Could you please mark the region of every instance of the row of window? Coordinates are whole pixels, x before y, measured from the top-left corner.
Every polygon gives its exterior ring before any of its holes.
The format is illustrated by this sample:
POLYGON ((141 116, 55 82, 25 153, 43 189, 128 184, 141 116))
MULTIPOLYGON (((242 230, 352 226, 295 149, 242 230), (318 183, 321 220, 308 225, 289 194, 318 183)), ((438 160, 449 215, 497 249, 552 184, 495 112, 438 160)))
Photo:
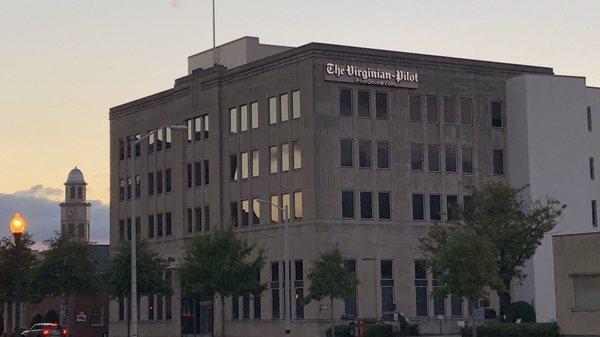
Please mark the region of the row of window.
MULTIPOLYGON (((370 140, 358 140, 358 163, 360 168, 372 168, 373 165, 372 160, 372 152, 373 142, 370 140)), ((354 167, 354 139, 340 139, 340 151, 341 155, 340 160, 340 165, 343 167, 354 167)), ((376 151, 376 167, 382 169, 390 168, 389 142, 385 141, 375 141, 376 151)))
MULTIPOLYGON (((457 217, 458 195, 445 195, 445 205, 442 205, 442 200, 443 196, 439 194, 431 194, 427 196, 428 198, 428 205, 429 215, 428 220, 435 221, 442 221, 442 207, 445 206, 446 221, 455 221, 457 217)), ((426 220, 425 215, 425 194, 412 194, 412 216, 413 220, 426 220)), ((465 194, 464 201, 467 205, 471 197, 465 194)))
MULTIPOLYGON (((285 172, 290 170, 290 162, 292 169, 296 170, 301 168, 302 164, 301 153, 301 147, 299 141, 294 141, 291 143, 292 151, 290 151, 290 144, 286 143, 269 147, 270 159, 270 173, 285 172)), ((230 180, 235 181, 242 179, 246 179, 250 177, 258 177, 260 173, 260 154, 259 150, 253 150, 249 152, 243 152, 239 154, 234 154, 230 155, 230 180)))
POLYGON ((187 126, 187 142, 197 141, 204 140, 209 140, 209 117, 208 113, 203 115, 186 120, 185 122, 187 126))
POLYGON ((270 284, 271 292, 271 299, 272 319, 282 319, 281 306, 288 306, 287 314, 289 318, 304 319, 304 307, 303 303, 304 293, 304 269, 303 260, 293 260, 294 272, 292 276, 292 261, 290 261, 287 269, 283 261, 277 261, 271 262, 271 280, 270 284), (291 282, 291 289, 294 293, 294 295, 289 294, 289 300, 283 296, 284 276, 286 273, 286 268, 288 271, 288 278, 291 282), (295 315, 292 314, 292 302, 295 302, 295 315))
MULTIPOLYGON (((375 218, 374 209, 374 193, 370 191, 359 191, 360 216, 361 219, 371 219, 375 218)), ((391 213, 390 192, 379 192, 375 194, 377 198, 377 207, 378 212, 376 218, 387 220, 391 219, 391 213)), ((342 218, 353 219, 356 217, 355 206, 355 191, 342 191, 341 199, 342 205, 342 218)))
MULTIPOLYGON (((172 296, 168 295, 157 294, 155 295, 146 296, 147 304, 146 319, 149 321, 161 320, 165 319, 168 320, 172 319, 173 315, 172 296)), ((126 302, 129 299, 121 298, 118 302, 118 321, 125 321, 125 312, 126 302)), ((166 270, 164 277, 165 281, 172 286, 172 270, 166 270)), ((131 316, 131 307, 129 304, 128 309, 127 316, 131 316)), ((138 297, 138 309, 140 306, 140 297, 138 297)), ((140 314, 141 310, 138 310, 138 321, 140 318, 140 314)))
MULTIPOLYGON (((365 118, 369 118, 374 114, 376 119, 387 119, 389 107, 387 92, 377 92, 373 93, 367 90, 357 90, 356 95, 356 113, 358 117, 365 118), (374 109, 372 103, 373 99, 375 100, 374 109)), ((422 105, 425 103, 426 122, 430 123, 440 123, 440 104, 438 96, 424 95, 409 95, 409 120, 413 122, 423 122, 423 110, 422 105)), ((339 98, 339 102, 340 116, 349 117, 353 116, 355 103, 352 89, 340 89, 339 98)), ((473 121, 473 104, 472 99, 466 98, 462 98, 458 100, 459 121, 461 125, 472 125, 473 121)), ((443 110, 443 122, 446 124, 456 124, 456 104, 457 99, 452 97, 444 97, 442 102, 443 110)), ((491 127, 502 127, 502 102, 491 102, 490 108, 491 116, 491 127)))
POLYGON ((187 187, 190 188, 194 186, 198 187, 203 185, 209 185, 210 179, 209 160, 208 159, 201 161, 197 161, 194 163, 187 163, 186 168, 186 173, 187 187))
MULTIPOLYGON (((279 219, 284 218, 282 209, 287 211, 287 220, 301 220, 303 216, 303 211, 302 192, 298 191, 293 193, 284 193, 280 195, 272 195, 270 198, 270 220, 273 224, 279 222, 279 219), (293 202, 293 209, 291 206, 293 202)), ((261 202, 257 199, 246 199, 248 200, 234 201, 230 203, 230 220, 233 227, 256 225, 261 223, 261 202)))
MULTIPOLYGON (((147 228, 147 234, 148 238, 161 238, 164 236, 172 236, 172 215, 171 211, 166 213, 159 213, 155 215, 148 215, 147 228)), ((130 218, 119 220, 119 240, 127 239, 130 240, 132 233, 132 219, 130 218)), ((141 217, 135 217, 135 230, 137 235, 140 236, 141 221, 141 217)))
POLYGON ((188 233, 206 231, 210 231, 210 209, 208 205, 203 207, 187 208, 186 213, 186 225, 188 233))
MULTIPOLYGON (((170 149, 172 146, 172 131, 170 127, 165 127, 158 129, 151 133, 148 138, 148 142, 147 153, 150 154, 164 150, 170 149)), ((140 142, 141 138, 141 134, 135 134, 137 135, 124 137, 119 139, 119 159, 122 160, 127 156, 127 158, 131 158, 131 143, 135 141, 135 145, 134 149, 136 158, 141 155, 141 146, 140 142)))
MULTIPOLYGON (((427 150, 428 172, 440 172, 441 169, 440 160, 441 145, 427 145, 427 150)), ((443 146, 444 154, 444 168, 445 172, 457 172, 457 147, 453 145, 443 146)), ((416 171, 422 171, 424 158, 423 149, 424 144, 411 144, 411 170, 416 171)), ((474 148, 470 146, 461 147, 462 171, 464 173, 474 173, 474 148)))
MULTIPOLYGON (((162 194, 163 192, 168 193, 172 191, 172 178, 171 169, 165 169, 164 171, 160 170, 155 172, 149 172, 147 180, 148 184, 147 189, 148 196, 152 196, 156 193, 158 195, 162 194)), ((132 180, 130 176, 123 179, 119 179, 119 201, 128 200, 132 199, 132 180)), ((135 182, 135 198, 139 198, 141 194, 141 177, 138 175, 134 176, 135 182)))

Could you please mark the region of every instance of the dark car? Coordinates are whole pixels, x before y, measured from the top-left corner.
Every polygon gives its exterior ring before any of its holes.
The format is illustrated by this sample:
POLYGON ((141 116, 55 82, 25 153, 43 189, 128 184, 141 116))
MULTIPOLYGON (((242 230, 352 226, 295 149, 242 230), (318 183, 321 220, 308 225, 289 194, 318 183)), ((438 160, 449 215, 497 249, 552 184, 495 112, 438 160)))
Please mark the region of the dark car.
POLYGON ((30 328, 22 332, 22 337, 66 337, 68 332, 67 329, 61 326, 56 323, 39 323, 34 325, 30 328))

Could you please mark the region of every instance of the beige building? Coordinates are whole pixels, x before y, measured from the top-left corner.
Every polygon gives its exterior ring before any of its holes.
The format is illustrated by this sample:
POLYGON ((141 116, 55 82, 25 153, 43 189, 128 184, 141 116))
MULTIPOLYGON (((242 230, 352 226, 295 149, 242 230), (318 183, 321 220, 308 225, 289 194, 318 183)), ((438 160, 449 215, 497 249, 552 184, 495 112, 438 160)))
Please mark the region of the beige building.
MULTIPOLYGON (((425 332, 440 332, 456 332, 458 320, 465 320, 471 308, 467 300, 455 296, 435 301, 429 296, 436 284, 430 272, 422 266, 418 240, 433 222, 448 221, 447 206, 468 199, 468 187, 492 181, 507 181, 506 80, 522 74, 554 74, 550 68, 517 65, 314 43, 295 48, 262 45, 256 38, 246 37, 218 48, 219 65, 213 66, 210 50, 189 58, 189 74, 176 80, 173 88, 110 109, 111 187, 111 246, 130 236, 133 223, 138 224, 140 236, 170 262, 169 277, 174 289, 173 297, 158 296, 140 298, 140 337, 219 335, 220 320, 225 319, 229 336, 259 337, 283 334, 283 307, 290 305, 292 336, 319 336, 327 326, 331 308, 321 311, 318 302, 302 306, 297 299, 308 293, 307 273, 318 254, 337 244, 346 253, 348 268, 357 273, 360 283, 355 296, 335 303, 335 318, 371 318, 392 319, 394 313, 402 313, 425 332), (232 225, 238 234, 266 249, 268 261, 260 276, 269 288, 261 295, 227 300, 225 318, 218 317, 217 305, 186 297, 181 291, 178 267, 190 238, 232 225), (292 295, 288 302, 282 297, 284 273, 282 215, 277 209, 256 201, 263 198, 289 210, 289 248, 292 295), (129 154, 128 139, 140 139, 151 130, 158 130, 129 154), (188 125, 188 133, 176 133, 166 126, 176 123, 188 125), (129 172, 130 159, 136 159, 136 172, 129 172), (132 220, 130 203, 136 202, 136 216, 132 220), (139 195, 130 193, 135 182, 139 195)), ((110 336, 126 336, 127 304, 112 302, 110 313, 110 336)))
POLYGON ((600 249, 600 233, 587 233, 583 234, 557 235, 553 237, 555 279, 556 291, 556 304, 557 321, 562 333, 566 336, 600 336, 600 249))

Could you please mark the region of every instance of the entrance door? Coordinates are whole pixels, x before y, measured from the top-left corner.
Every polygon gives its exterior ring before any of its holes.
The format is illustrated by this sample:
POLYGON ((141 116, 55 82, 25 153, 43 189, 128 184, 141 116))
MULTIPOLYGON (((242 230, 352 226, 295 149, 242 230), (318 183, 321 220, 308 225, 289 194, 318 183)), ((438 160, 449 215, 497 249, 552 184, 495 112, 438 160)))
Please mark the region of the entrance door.
POLYGON ((203 301, 196 299, 183 297, 181 303, 181 311, 182 315, 181 320, 181 325, 182 337, 208 337, 212 336, 213 326, 213 305, 212 301, 203 301))

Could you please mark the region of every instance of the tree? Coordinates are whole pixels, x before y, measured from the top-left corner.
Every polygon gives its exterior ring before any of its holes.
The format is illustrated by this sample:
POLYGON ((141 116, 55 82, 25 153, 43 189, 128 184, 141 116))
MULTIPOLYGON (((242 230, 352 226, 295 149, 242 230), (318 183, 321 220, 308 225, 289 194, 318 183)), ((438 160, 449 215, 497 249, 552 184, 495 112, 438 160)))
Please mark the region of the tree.
MULTIPOLYGON (((16 254, 14 238, 10 237, 4 237, 0 239, 0 302, 13 302, 15 294, 14 287, 15 274, 17 267, 15 254, 16 254)), ((21 235, 21 256, 20 260, 21 272, 21 292, 22 300, 28 302, 38 302, 42 299, 39 289, 39 284, 33 281, 32 273, 37 261, 31 248, 34 243, 29 233, 25 233, 21 235)))
POLYGON ((329 298, 331 315, 331 330, 333 335, 335 332, 334 326, 333 303, 334 299, 343 299, 353 295, 359 282, 354 273, 347 270, 344 264, 345 260, 341 250, 337 246, 332 248, 328 251, 320 255, 319 260, 315 261, 309 272, 307 277, 310 282, 309 294, 304 302, 308 303, 311 301, 320 301, 324 298, 329 298))
MULTIPOLYGON (((41 290, 43 297, 64 297, 66 304, 66 308, 68 308, 69 297, 74 294, 89 295, 95 294, 101 289, 100 276, 95 267, 92 261, 92 254, 91 249, 88 243, 82 239, 56 233, 55 237, 44 242, 50 248, 42 252, 43 257, 41 262, 36 269, 34 278, 39 285, 42 285, 41 290)), ((67 314, 64 324, 68 326, 70 315, 67 314)))
MULTIPOLYGON (((444 275, 461 268, 476 270, 478 276, 485 276, 487 286, 496 291, 500 301, 500 313, 504 313, 511 302, 510 288, 513 283, 522 281, 525 276, 520 268, 531 258, 547 232, 555 227, 566 206, 553 197, 529 202, 522 199, 520 193, 528 187, 514 188, 495 181, 480 188, 472 188, 470 201, 461 206, 457 206, 455 212, 458 221, 452 226, 455 230, 432 230, 422 241, 422 247, 430 265, 438 275, 444 275), (471 265, 467 266, 466 263, 475 263, 475 259, 454 267, 452 259, 443 255, 449 256, 455 254, 482 255, 476 258, 487 260, 486 254, 493 254, 495 265, 495 271, 492 276, 488 274, 490 265, 479 266, 471 265), (450 234, 456 232, 452 235, 460 236, 463 241, 468 239, 469 243, 456 243, 450 234)), ((472 277, 472 275, 459 273, 461 277, 472 277)), ((441 286, 451 286, 442 282, 441 286)))
MULTIPOLYGON (((151 296, 157 294, 171 295, 172 291, 171 286, 163 277, 167 267, 167 262, 163 259, 154 251, 148 247, 147 241, 139 239, 136 240, 137 246, 137 292, 138 298, 141 296, 151 296)), ((121 302, 126 298, 130 299, 131 291, 131 242, 127 240, 122 240, 118 246, 110 262, 109 268, 107 272, 108 284, 108 292, 111 299, 121 302)), ((131 317, 128 316, 128 324, 131 317)), ((130 300, 128 300, 128 304, 131 305, 130 300)), ((129 323, 128 325, 128 336, 129 334, 129 323)))
POLYGON ((214 299, 219 296, 221 308, 221 335, 225 337, 224 310, 225 298, 259 294, 266 289, 266 284, 260 282, 260 271, 265 263, 264 251, 260 248, 255 252, 256 245, 236 237, 234 232, 230 229, 225 231, 216 231, 207 235, 197 236, 187 248, 186 256, 181 266, 182 286, 185 294, 193 297, 214 299))

